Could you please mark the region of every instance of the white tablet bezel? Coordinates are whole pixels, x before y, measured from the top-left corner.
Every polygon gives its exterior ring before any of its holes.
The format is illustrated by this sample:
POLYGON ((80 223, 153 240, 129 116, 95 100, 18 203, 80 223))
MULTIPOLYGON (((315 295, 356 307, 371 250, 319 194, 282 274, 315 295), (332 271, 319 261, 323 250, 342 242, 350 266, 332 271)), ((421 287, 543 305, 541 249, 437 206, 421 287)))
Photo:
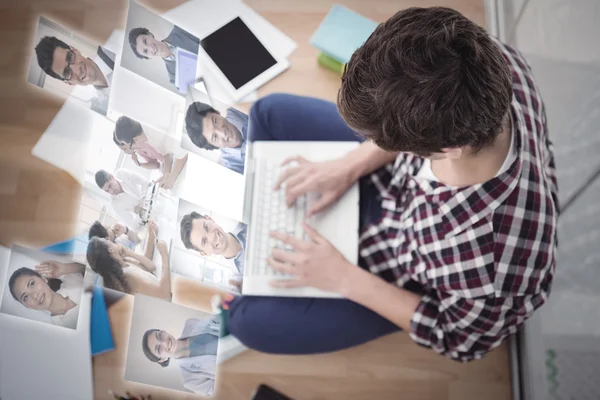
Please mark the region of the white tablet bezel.
POLYGON ((266 44, 267 42, 263 36, 252 29, 245 17, 239 15, 230 19, 225 23, 204 37, 200 41, 214 33, 239 17, 246 26, 265 48, 275 60, 275 64, 254 78, 238 89, 234 87, 225 75, 203 48, 201 44, 199 46, 198 57, 198 61, 200 69, 206 69, 225 90, 230 97, 236 102, 250 94, 269 81, 287 69, 290 65, 289 61, 284 57, 279 56, 266 44))

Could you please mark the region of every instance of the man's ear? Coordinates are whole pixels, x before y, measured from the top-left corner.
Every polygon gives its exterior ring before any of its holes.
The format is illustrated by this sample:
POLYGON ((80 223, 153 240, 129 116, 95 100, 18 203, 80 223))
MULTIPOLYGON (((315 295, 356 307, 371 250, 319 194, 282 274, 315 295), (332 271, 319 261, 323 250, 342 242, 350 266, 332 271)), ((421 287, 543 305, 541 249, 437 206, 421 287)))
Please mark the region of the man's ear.
POLYGON ((464 153, 464 147, 457 147, 453 148, 443 148, 442 150, 445 154, 447 159, 459 159, 464 153))

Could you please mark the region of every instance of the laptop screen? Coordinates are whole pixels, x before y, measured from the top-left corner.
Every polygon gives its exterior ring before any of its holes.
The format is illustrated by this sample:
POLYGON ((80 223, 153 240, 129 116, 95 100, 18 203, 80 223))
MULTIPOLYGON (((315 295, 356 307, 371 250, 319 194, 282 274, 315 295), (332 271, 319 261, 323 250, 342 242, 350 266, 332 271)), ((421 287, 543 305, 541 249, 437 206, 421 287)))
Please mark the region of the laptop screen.
POLYGON ((269 52, 241 19, 237 17, 202 40, 200 44, 205 51, 233 86, 237 90, 276 64, 277 62, 269 52))

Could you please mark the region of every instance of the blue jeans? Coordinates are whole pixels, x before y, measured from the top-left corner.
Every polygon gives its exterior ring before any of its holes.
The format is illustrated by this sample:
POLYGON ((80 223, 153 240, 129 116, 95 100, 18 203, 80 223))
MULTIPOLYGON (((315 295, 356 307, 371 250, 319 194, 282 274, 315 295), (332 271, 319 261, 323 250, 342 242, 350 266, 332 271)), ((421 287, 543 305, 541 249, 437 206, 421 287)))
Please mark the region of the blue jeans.
MULTIPOLYGON (((335 351, 361 344, 399 330, 399 327, 372 311, 354 302, 343 299, 328 299, 240 296, 233 300, 229 307, 228 323, 229 331, 248 347, 262 352, 281 354, 309 354, 335 351)), ((346 125, 340 116, 334 103, 312 98, 281 94, 274 94, 257 101, 250 110, 249 140, 336 141, 363 141, 360 137, 346 125)), ((365 178, 360 180, 361 228, 377 221, 381 212, 380 200, 376 191, 365 178)))

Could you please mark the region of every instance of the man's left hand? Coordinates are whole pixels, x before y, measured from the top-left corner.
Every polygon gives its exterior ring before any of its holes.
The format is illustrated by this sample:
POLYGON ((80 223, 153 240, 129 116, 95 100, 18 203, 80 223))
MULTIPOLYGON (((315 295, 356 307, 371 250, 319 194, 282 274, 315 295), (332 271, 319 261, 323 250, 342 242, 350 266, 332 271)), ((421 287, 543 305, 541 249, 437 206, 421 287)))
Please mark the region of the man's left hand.
POLYGON ((326 239, 311 227, 304 223, 304 229, 311 241, 300 240, 290 235, 277 232, 272 232, 271 236, 275 239, 281 240, 284 244, 290 245, 293 249, 293 253, 278 249, 273 249, 271 257, 267 258, 267 263, 274 269, 285 274, 294 276, 289 279, 278 279, 270 282, 273 287, 292 288, 310 286, 321 290, 339 293, 343 291, 348 272, 355 267, 326 239))

